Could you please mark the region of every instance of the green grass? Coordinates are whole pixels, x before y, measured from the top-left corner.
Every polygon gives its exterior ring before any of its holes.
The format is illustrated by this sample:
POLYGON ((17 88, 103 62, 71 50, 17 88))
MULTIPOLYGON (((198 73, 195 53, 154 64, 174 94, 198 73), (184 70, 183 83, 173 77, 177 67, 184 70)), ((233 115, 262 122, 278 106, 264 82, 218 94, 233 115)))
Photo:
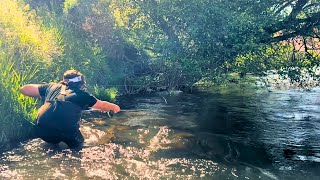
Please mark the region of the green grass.
POLYGON ((1 125, 0 128, 0 142, 12 141, 25 138, 32 133, 32 123, 35 119, 37 102, 35 99, 30 98, 23 95, 19 92, 19 88, 35 76, 37 72, 37 70, 33 68, 26 68, 25 66, 23 73, 17 72, 14 68, 13 59, 0 52, 0 91, 1 95, 0 100, 0 116, 2 117, 0 120, 1 125))
POLYGON ((93 88, 93 95, 99 99, 102 100, 106 101, 113 102, 115 101, 116 97, 118 94, 118 92, 116 88, 105 88, 101 86, 95 85, 93 88))

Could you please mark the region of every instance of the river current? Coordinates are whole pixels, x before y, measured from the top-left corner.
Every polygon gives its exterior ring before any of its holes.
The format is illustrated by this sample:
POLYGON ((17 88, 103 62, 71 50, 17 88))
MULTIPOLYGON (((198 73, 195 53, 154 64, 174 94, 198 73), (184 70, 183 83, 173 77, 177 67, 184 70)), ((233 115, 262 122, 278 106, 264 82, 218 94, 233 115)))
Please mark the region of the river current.
POLYGON ((40 139, 32 139, 22 142, 3 152, 0 157, 0 179, 217 179, 221 180, 226 179, 292 179, 315 180, 320 178, 320 90, 304 91, 292 90, 267 92, 263 90, 225 87, 208 91, 195 92, 191 94, 183 93, 169 95, 165 94, 130 96, 120 97, 117 102, 124 110, 110 119, 104 114, 94 112, 90 113, 84 113, 81 125, 81 131, 85 138, 85 145, 82 150, 76 151, 60 146, 49 145, 40 139))

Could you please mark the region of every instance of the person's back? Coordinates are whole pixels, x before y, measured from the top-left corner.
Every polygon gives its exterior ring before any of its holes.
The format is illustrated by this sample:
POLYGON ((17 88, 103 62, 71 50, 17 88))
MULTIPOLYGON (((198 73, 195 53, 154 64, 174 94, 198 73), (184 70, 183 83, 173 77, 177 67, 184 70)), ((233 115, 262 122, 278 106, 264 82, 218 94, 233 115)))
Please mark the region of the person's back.
POLYGON ((79 129, 79 122, 81 115, 81 111, 86 108, 95 104, 97 100, 86 92, 80 89, 69 89, 66 85, 60 84, 44 84, 39 86, 39 91, 40 95, 45 101, 44 105, 38 110, 37 124, 41 126, 59 130, 68 131, 74 131, 79 129))

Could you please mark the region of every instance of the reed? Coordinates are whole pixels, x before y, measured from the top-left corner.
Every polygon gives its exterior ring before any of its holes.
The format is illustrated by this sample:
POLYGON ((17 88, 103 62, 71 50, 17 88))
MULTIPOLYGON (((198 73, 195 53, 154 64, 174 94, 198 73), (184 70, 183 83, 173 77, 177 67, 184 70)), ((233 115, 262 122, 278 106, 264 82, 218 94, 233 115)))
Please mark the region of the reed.
POLYGON ((20 93, 19 90, 20 87, 31 79, 35 77, 37 73, 37 68, 25 67, 25 71, 22 73, 15 70, 13 61, 10 57, 3 53, 0 53, 0 95, 0 114, 2 118, 0 120, 1 124, 0 129, 0 142, 13 141, 22 139, 26 138, 32 134, 32 124, 35 118, 36 114, 37 104, 37 100, 25 96, 20 93))

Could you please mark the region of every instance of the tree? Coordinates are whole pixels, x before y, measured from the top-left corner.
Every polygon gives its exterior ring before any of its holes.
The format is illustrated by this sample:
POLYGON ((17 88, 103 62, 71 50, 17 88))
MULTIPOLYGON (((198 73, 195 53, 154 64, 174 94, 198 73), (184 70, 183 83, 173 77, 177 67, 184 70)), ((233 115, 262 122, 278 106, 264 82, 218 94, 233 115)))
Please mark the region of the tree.
POLYGON ((272 35, 268 39, 264 39, 264 41, 269 42, 277 42, 300 36, 306 37, 307 36, 312 37, 316 36, 319 37, 317 30, 320 26, 320 3, 315 0, 287 0, 285 1, 279 1, 281 2, 276 1, 270 9, 274 10, 273 11, 273 16, 278 19, 272 23, 264 28, 266 32, 272 35), (279 33, 276 36, 275 33, 279 33))

